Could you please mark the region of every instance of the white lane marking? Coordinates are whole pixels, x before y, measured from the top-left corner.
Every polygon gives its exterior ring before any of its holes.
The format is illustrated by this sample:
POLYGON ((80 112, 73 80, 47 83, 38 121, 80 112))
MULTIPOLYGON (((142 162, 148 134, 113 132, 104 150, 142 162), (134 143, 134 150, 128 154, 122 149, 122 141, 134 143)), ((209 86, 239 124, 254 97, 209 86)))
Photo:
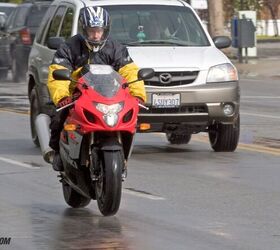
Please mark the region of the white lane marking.
POLYGON ((130 190, 126 189, 123 189, 123 193, 124 193, 135 196, 143 198, 146 198, 152 200, 165 200, 165 198, 159 196, 155 196, 150 194, 147 194, 143 193, 130 190))
POLYGON ((280 116, 275 116, 269 115, 259 114, 253 113, 241 112, 241 115, 245 115, 258 117, 265 118, 280 119, 280 116))
POLYGON ((280 99, 280 96, 241 96, 241 98, 256 99, 280 99))
POLYGON ((22 167, 30 169, 40 169, 40 167, 31 166, 31 165, 20 162, 10 159, 2 157, 0 157, 0 161, 1 161, 12 164, 12 165, 16 165, 22 167))

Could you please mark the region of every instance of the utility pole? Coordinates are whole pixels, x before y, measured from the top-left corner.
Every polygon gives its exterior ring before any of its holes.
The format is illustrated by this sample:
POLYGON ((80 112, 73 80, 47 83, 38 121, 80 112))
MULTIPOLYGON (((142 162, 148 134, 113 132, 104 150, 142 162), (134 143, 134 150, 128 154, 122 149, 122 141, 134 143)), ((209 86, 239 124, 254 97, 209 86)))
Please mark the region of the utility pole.
POLYGON ((208 4, 209 24, 208 26, 209 32, 212 37, 225 34, 224 33, 224 21, 223 4, 223 0, 207 0, 208 4))

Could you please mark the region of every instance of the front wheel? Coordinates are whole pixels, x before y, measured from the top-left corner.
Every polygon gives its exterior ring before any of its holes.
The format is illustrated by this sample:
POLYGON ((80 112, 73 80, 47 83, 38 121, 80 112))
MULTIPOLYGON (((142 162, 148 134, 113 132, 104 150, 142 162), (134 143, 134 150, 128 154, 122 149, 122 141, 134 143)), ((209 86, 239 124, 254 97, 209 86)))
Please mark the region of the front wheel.
POLYGON ((217 123, 213 125, 209 126, 209 138, 211 146, 215 152, 234 152, 237 147, 239 139, 240 129, 240 118, 238 114, 238 117, 234 123, 232 124, 225 124, 217 123))
POLYGON ((98 180, 96 182, 96 197, 98 205, 100 211, 104 216, 108 216, 113 215, 118 211, 121 199, 122 181, 122 171, 124 167, 124 159, 122 151, 103 151, 102 156, 99 162, 100 166, 99 172, 100 171, 98 180))

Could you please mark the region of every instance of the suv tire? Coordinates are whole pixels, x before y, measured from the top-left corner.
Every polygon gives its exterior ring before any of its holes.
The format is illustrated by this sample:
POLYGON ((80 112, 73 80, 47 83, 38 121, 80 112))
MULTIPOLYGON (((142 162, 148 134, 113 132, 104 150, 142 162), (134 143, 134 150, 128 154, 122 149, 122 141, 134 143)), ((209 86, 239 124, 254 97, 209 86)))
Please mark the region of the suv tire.
POLYGON ((33 88, 30 95, 30 125, 32 140, 34 144, 38 147, 40 146, 38 136, 36 130, 35 124, 35 120, 39 113, 39 109, 37 97, 35 89, 33 88))
POLYGON ((17 58, 14 58, 12 61, 11 72, 12 70, 12 80, 17 83, 24 79, 24 75, 22 71, 21 67, 18 62, 17 58))
POLYGON ((6 80, 7 79, 8 71, 7 69, 3 69, 5 70, 0 70, 0 80, 6 80))
POLYGON ((167 140, 172 144, 188 144, 190 142, 192 134, 186 134, 170 132, 167 132, 166 135, 167 140))
POLYGON ((209 133, 208 131, 210 143, 213 150, 217 152, 234 152, 238 144, 240 131, 240 117, 238 114, 238 118, 236 120, 234 124, 225 124, 217 123, 213 125, 209 126, 209 133))

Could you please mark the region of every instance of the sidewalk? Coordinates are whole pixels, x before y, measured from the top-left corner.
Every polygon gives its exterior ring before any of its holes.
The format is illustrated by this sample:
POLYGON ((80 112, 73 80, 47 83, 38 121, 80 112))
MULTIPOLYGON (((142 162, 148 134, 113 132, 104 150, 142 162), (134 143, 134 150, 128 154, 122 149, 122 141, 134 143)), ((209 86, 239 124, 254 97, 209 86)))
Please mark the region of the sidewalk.
POLYGON ((242 63, 242 64, 236 61, 232 60, 233 63, 236 67, 239 73, 240 77, 247 78, 255 78, 264 79, 268 78, 273 79, 279 79, 280 81, 280 57, 278 58, 267 58, 249 59, 248 64, 242 63))
MULTIPOLYGON (((231 59, 232 63, 235 65, 238 70, 239 74, 241 78, 255 78, 264 79, 268 78, 273 79, 280 79, 280 43, 258 43, 257 46, 257 58, 248 58, 248 63, 246 64, 244 59, 244 63, 239 63, 237 59, 231 59)), ((233 51, 235 54, 236 56, 236 51, 233 51)))

